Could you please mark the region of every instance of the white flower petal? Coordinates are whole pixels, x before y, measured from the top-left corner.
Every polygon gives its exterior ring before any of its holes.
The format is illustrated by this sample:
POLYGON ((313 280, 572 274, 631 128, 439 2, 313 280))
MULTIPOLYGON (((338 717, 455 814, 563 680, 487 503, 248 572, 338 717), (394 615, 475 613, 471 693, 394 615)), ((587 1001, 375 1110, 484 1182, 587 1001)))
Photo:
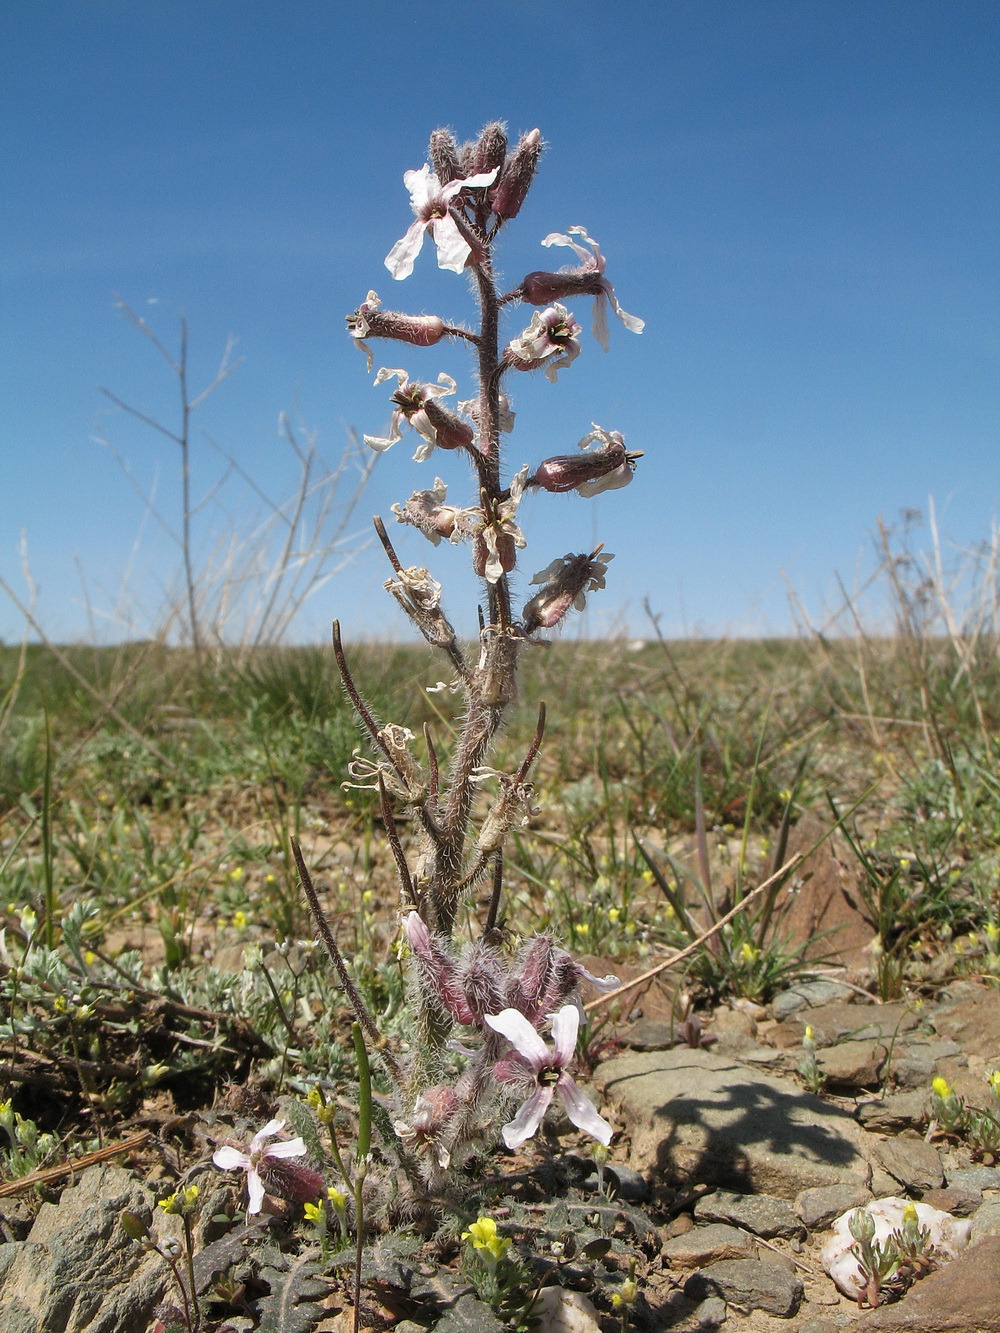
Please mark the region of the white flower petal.
POLYGON ((412 273, 415 260, 422 247, 427 224, 418 217, 408 229, 402 238, 396 242, 385 259, 385 265, 396 280, 403 280, 412 273))
POLYGON ((443 269, 461 273, 464 269, 471 253, 471 247, 461 232, 454 218, 449 214, 442 217, 433 219, 429 224, 437 248, 438 266, 443 269))
POLYGON ((602 477, 580 484, 575 488, 578 494, 585 498, 589 498, 606 491, 622 488, 630 483, 633 478, 633 472, 627 463, 623 463, 620 467, 602 477))
POLYGON ((552 1100, 554 1091, 551 1086, 539 1086, 521 1106, 513 1120, 503 1127, 502 1136, 507 1148, 514 1149, 535 1135, 552 1100))
POLYGON ((306 1154, 306 1147, 301 1137, 296 1137, 290 1140, 279 1142, 271 1145, 266 1149, 264 1154, 265 1158, 276 1158, 281 1159, 302 1156, 306 1154))
POLYGON ((605 279, 605 290, 610 301, 615 314, 625 327, 634 333, 641 334, 644 328, 644 320, 634 316, 623 310, 617 300, 613 286, 605 279))
POLYGON ((248 1204, 247 1211, 248 1215, 255 1215, 261 1211, 265 1192, 263 1182, 256 1169, 249 1171, 247 1179, 248 1191, 248 1204))
POLYGON ((485 1021, 491 1028, 507 1038, 516 1051, 526 1059, 536 1071, 546 1066, 549 1060, 549 1052, 542 1038, 524 1015, 514 1008, 506 1008, 498 1015, 485 1015, 485 1021))
POLYGON ((577 964, 581 977, 599 992, 606 993, 618 988, 621 984, 621 979, 609 973, 604 978, 599 978, 581 965, 577 964))
POLYGON ((226 1170, 246 1169, 251 1166, 251 1158, 246 1154, 232 1146, 224 1145, 216 1150, 213 1156, 213 1163, 221 1169, 226 1170))
POLYGON ((258 1152, 264 1147, 266 1140, 282 1130, 287 1122, 283 1119, 271 1119, 264 1127, 255 1134, 250 1144, 250 1150, 251 1154, 258 1152))
POLYGON ((571 1122, 606 1146, 610 1144, 613 1132, 611 1125, 600 1116, 593 1104, 569 1075, 562 1073, 556 1086, 571 1122))
POLYGON ((564 1067, 572 1062, 575 1052, 580 1019, 576 1006, 567 1003, 556 1012, 547 1016, 550 1020, 555 1051, 555 1064, 559 1067, 564 1067))
POLYGON ((408 380, 408 373, 404 369, 396 368, 381 367, 378 372, 373 383, 373 387, 377 387, 392 377, 396 377, 400 388, 408 380))
POLYGON ((441 195, 445 200, 449 201, 467 189, 480 188, 485 188, 493 184, 499 171, 499 166, 489 172, 477 174, 467 178, 453 181, 441 189, 441 195))

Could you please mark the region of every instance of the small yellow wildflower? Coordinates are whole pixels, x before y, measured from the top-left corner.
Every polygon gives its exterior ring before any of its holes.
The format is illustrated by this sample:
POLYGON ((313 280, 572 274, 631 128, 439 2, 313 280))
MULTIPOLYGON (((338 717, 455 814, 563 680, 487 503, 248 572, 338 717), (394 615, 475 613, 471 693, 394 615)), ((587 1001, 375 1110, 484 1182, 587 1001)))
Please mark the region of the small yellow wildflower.
POLYGON ((988 1076, 987 1080, 994 1095, 1000 1098, 1000 1070, 993 1070, 988 1076))
POLYGON ((760 950, 754 946, 747 940, 741 947, 739 954, 742 961, 751 966, 756 961, 760 954, 760 950))
POLYGON ((511 1240, 499 1236, 495 1219, 482 1215, 476 1222, 472 1223, 467 1231, 462 1234, 461 1239, 470 1241, 475 1249, 491 1267, 504 1257, 511 1247, 511 1240))
POLYGON ((908 872, 911 866, 911 862, 909 858, 905 857, 901 857, 899 860, 899 868, 902 873, 908 872))
POLYGON ((618 922, 622 913, 618 907, 608 908, 607 915, 609 921, 614 924, 618 922))
POLYGON ((916 1209, 912 1202, 908 1202, 904 1205, 903 1214, 903 1220, 904 1224, 908 1223, 913 1224, 917 1222, 918 1217, 916 1209))
POLYGON ((324 1219, 324 1211, 322 1203, 316 1203, 306 1202, 303 1207, 304 1209, 304 1216, 306 1220, 316 1225, 320 1225, 324 1219))
POLYGON ((327 1188, 327 1196, 335 1210, 339 1213, 343 1212, 346 1206, 346 1196, 337 1187, 332 1186, 327 1188))
POLYGON ((277 876, 270 872, 265 876, 264 881, 265 885, 272 886, 277 883, 277 876))
POLYGON ((85 951, 84 959, 85 963, 88 967, 92 967, 97 962, 97 955, 91 950, 85 951))
POLYGON ((373 899, 373 894, 372 890, 368 889, 363 891, 361 897, 363 905, 369 905, 373 899))
POLYGON ((166 1214, 172 1214, 180 1212, 178 1192, 174 1192, 165 1198, 158 1201, 158 1205, 166 1214))
POLYGON ((638 1282, 633 1275, 623 1281, 620 1292, 612 1294, 612 1305, 616 1308, 630 1307, 635 1301, 638 1293, 638 1282))
POLYGON ((932 1086, 934 1093, 943 1100, 950 1096, 952 1090, 946 1080, 943 1077, 939 1076, 933 1079, 932 1086))
POLYGON ((244 876, 244 870, 240 867, 234 867, 229 873, 229 879, 234 882, 238 882, 242 880, 244 876))
POLYGON ((990 942, 995 944, 1000 938, 1000 928, 994 922, 988 922, 984 928, 987 937, 990 942))
POLYGON ((232 921, 232 927, 238 931, 242 931, 246 929, 249 920, 246 913, 242 910, 238 910, 233 914, 232 921))

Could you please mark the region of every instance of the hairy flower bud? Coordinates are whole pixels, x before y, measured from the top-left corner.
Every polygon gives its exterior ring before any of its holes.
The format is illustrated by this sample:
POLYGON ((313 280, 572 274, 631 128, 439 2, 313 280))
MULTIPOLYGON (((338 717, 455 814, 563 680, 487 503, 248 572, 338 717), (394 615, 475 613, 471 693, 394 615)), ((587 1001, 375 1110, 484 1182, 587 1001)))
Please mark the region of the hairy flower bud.
POLYGON ((491 205, 494 215, 506 221, 517 216, 530 188, 542 150, 540 130, 536 128, 522 136, 513 152, 508 159, 499 183, 494 192, 491 205))
POLYGON ((265 1158, 259 1165, 260 1176, 268 1193, 292 1202, 302 1203, 313 1202, 323 1193, 324 1183, 322 1176, 311 1168, 297 1161, 286 1158, 265 1158))
POLYGON ((346 328, 367 358, 369 373, 373 363, 373 353, 364 340, 369 337, 394 339, 423 347, 435 346, 445 334, 446 328, 443 320, 435 315, 411 315, 400 312, 380 310, 381 302, 376 292, 370 290, 366 299, 353 314, 346 316, 346 328))
POLYGON ((578 295, 602 295, 601 276, 595 272, 558 272, 534 271, 524 278, 518 290, 522 300, 530 305, 542 306, 578 295))
POLYGON ((437 129, 431 134, 428 149, 428 156, 435 174, 443 186, 460 177, 459 162, 459 148, 456 138, 450 129, 442 127, 437 129))
POLYGON ((626 451, 622 434, 614 431, 608 432, 595 425, 594 430, 580 442, 580 448, 585 451, 588 444, 596 440, 600 441, 599 449, 574 455, 556 456, 543 461, 527 484, 537 486, 554 494, 576 489, 582 496, 589 497, 607 490, 622 488, 631 481, 636 461, 643 456, 642 451, 626 451))
POLYGON ((550 629, 556 626, 573 606, 579 611, 585 608, 585 592, 605 587, 606 565, 614 556, 598 548, 589 555, 567 555, 556 560, 532 579, 532 585, 543 584, 542 588, 524 607, 522 612, 524 629, 529 634, 540 628, 550 629))
POLYGON ((503 122, 489 122, 481 132, 475 146, 474 173, 488 172, 503 165, 507 154, 507 144, 506 127, 503 122))

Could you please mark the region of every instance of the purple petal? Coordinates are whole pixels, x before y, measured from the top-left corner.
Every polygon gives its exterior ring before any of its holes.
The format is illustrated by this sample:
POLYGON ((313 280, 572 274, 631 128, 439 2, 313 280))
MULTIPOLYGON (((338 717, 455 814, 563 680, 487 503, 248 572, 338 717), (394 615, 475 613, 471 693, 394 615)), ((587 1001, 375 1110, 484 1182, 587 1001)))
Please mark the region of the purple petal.
POLYGON ((552 1100, 554 1089, 550 1086, 539 1086, 521 1106, 513 1120, 503 1127, 502 1136, 507 1148, 514 1149, 535 1135, 552 1100))
POLYGON ((574 1057, 580 1020, 579 1012, 574 1004, 566 1004, 555 1013, 548 1015, 551 1023, 555 1052, 555 1066, 562 1068, 571 1063, 574 1057))
POLYGON ((392 276, 398 280, 404 279, 412 273, 415 259, 422 248, 426 223, 418 217, 404 235, 392 248, 384 261, 392 276))
POLYGON ((610 1144, 613 1131, 611 1125, 601 1117, 592 1103, 569 1075, 562 1073, 559 1078, 556 1086, 571 1122, 606 1146, 610 1144))
POLYGON ((498 1015, 484 1015, 485 1021, 491 1028, 507 1038, 515 1049, 528 1063, 535 1072, 549 1064, 549 1052, 543 1040, 525 1016, 515 1009, 507 1008, 498 1015))

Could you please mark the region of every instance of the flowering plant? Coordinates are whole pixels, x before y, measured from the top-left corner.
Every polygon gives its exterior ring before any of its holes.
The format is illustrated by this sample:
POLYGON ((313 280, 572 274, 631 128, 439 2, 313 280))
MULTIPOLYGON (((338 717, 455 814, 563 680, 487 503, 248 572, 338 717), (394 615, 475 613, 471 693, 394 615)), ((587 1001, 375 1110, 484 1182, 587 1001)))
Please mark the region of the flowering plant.
MULTIPOLYGON (((477 392, 453 408, 441 403, 459 388, 451 375, 411 377, 408 370, 383 366, 374 376, 375 388, 394 381, 390 430, 364 438, 372 449, 386 451, 401 438, 404 423, 420 437, 414 460, 467 464, 474 484, 468 505, 448 501, 450 483, 439 477, 391 507, 398 522, 415 528, 433 545, 467 543, 482 592, 479 642, 470 655, 444 611, 442 584, 422 565, 404 567, 381 520, 374 521, 393 571, 385 586, 430 644, 443 653, 464 709, 446 770, 429 728, 420 742, 406 727, 379 721, 352 675, 335 624, 334 645, 343 681, 371 748, 350 765, 352 784, 375 790, 397 872, 414 1018, 408 1050, 397 1056, 366 1011, 321 911, 300 851, 296 850, 301 878, 358 1020, 393 1085, 395 1154, 413 1174, 437 1188, 477 1142, 490 1142, 500 1124, 507 1148, 516 1148, 537 1133, 547 1108, 558 1094, 574 1124, 606 1146, 613 1131, 568 1073, 575 1054, 581 984, 611 990, 618 979, 592 977, 548 936, 533 936, 512 947, 499 922, 504 890, 504 848, 511 830, 534 815, 529 775, 544 734, 544 704, 529 751, 511 772, 487 763, 515 687, 520 657, 605 583, 610 552, 547 554, 519 611, 510 581, 528 541, 520 525, 519 506, 528 491, 589 496, 629 484, 641 452, 628 450, 621 432, 593 424, 575 450, 508 469, 506 438, 515 424, 506 382, 540 369, 552 383, 584 353, 586 335, 565 300, 594 298, 594 336, 608 350, 607 309, 635 334, 644 323, 622 309, 606 273, 607 259, 581 225, 544 236, 543 246, 570 248, 581 263, 557 273, 533 272, 506 294, 497 285, 493 250, 498 233, 521 209, 539 162, 543 143, 536 128, 509 149, 504 126, 493 122, 472 142, 460 145, 448 129, 432 134, 426 164, 403 175, 416 219, 387 253, 385 264, 396 281, 410 276, 428 234, 435 243, 439 268, 469 276, 479 304, 479 327, 475 332, 437 315, 384 310, 373 290, 347 320, 348 331, 373 370, 372 340, 385 339, 426 350, 447 339, 465 341, 476 357, 477 392), (464 910, 479 901, 483 911, 469 943, 459 946, 454 938, 464 910), (519 303, 536 307, 527 326, 501 336, 502 317, 519 303), (477 790, 484 786, 496 792, 484 818, 473 818, 477 790), (554 1049, 539 1034, 550 1023, 554 1049), (416 833, 407 841, 401 814, 416 833)), ((466 1233, 478 1250, 487 1242, 481 1221, 466 1233)))

